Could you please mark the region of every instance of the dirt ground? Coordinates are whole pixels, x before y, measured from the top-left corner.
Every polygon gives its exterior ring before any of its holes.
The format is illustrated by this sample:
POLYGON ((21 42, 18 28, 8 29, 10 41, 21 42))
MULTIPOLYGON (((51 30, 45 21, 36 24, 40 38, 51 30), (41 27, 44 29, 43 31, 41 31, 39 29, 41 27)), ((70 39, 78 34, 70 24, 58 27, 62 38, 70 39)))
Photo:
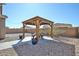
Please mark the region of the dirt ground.
POLYGON ((17 54, 13 48, 10 48, 6 49, 0 50, 0 56, 17 56, 17 54))

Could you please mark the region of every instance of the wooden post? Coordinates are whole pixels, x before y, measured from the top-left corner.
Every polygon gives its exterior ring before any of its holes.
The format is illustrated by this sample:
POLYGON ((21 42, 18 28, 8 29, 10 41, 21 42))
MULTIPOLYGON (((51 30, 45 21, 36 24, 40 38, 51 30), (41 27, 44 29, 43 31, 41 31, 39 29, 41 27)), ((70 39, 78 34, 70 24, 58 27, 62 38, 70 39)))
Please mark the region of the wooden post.
POLYGON ((40 23, 39 25, 39 20, 36 20, 36 36, 38 40, 39 38, 39 29, 40 23))
POLYGON ((53 37, 53 23, 50 24, 51 29, 50 32, 50 36, 53 37))
POLYGON ((25 36, 25 24, 23 22, 23 40, 25 36))

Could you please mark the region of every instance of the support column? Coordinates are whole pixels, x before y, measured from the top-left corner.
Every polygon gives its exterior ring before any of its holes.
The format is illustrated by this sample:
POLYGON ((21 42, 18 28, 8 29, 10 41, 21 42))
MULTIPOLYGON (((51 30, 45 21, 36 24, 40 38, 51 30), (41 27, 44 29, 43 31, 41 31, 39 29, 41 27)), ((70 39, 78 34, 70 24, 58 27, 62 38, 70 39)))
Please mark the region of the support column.
POLYGON ((23 40, 25 36, 25 24, 23 22, 23 40))
POLYGON ((0 15, 2 15, 2 11, 4 11, 2 9, 3 3, 0 3, 0 15))
POLYGON ((39 28, 40 24, 38 19, 36 22, 36 36, 38 40, 40 35, 39 31, 39 28))
POLYGON ((5 20, 7 17, 7 16, 2 14, 3 8, 2 10, 3 4, 4 3, 0 3, 0 38, 1 40, 5 38, 6 31, 5 24, 5 20))
POLYGON ((50 36, 53 37, 53 23, 51 23, 50 26, 51 27, 50 32, 50 36))

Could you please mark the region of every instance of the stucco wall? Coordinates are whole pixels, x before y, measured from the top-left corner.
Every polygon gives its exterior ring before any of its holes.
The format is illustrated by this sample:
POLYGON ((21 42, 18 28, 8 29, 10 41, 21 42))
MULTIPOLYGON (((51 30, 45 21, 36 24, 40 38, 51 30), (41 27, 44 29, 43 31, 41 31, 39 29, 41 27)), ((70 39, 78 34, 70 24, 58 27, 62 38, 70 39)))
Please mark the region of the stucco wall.
POLYGON ((3 38, 5 38, 5 19, 1 18, 0 19, 0 36, 1 40, 3 38))
POLYGON ((78 37, 79 35, 79 28, 77 27, 74 27, 70 28, 60 28, 60 30, 64 30, 64 33, 60 34, 63 36, 72 37, 78 37))
MULTIPOLYGON (((74 37, 79 37, 79 28, 75 27, 70 28, 66 28, 62 27, 64 28, 57 28, 57 29, 62 31, 63 29, 64 33, 60 34, 61 36, 74 37)), ((22 33, 22 29, 6 29, 6 33, 22 33)), ((27 29, 26 31, 30 33, 34 33, 35 31, 35 29, 27 29)), ((46 32, 44 31, 48 32, 46 31, 50 32, 46 29, 41 32, 46 32)))

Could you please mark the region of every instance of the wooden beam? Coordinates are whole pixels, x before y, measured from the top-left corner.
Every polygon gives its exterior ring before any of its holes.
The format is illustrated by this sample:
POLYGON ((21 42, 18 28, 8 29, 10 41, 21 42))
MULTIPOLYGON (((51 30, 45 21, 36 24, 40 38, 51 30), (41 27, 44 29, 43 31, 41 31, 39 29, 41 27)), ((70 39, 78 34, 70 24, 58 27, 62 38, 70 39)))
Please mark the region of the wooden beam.
POLYGON ((50 36, 53 37, 53 23, 51 23, 50 26, 51 27, 50 32, 50 36))
POLYGON ((23 40, 25 36, 25 24, 23 22, 23 40))
POLYGON ((39 27, 40 25, 39 20, 36 20, 36 36, 38 40, 40 35, 39 31, 39 27))

